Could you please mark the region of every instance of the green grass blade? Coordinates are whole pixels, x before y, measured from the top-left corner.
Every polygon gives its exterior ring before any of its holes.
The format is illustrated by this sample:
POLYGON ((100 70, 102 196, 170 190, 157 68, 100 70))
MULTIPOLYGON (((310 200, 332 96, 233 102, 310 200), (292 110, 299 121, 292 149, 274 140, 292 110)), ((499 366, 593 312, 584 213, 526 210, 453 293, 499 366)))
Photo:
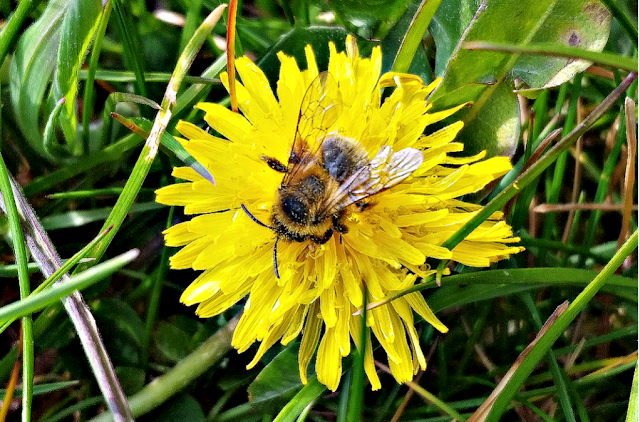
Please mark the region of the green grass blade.
MULTIPOLYGON (((30 294, 30 283, 27 267, 28 263, 22 227, 8 171, 4 159, 0 153, 0 192, 2 193, 3 209, 7 215, 12 236, 14 254, 18 268, 18 279, 21 300, 25 298, 30 294)), ((22 320, 22 376, 24 393, 22 403, 22 420, 27 422, 31 421, 31 406, 33 395, 34 357, 34 347, 33 324, 31 316, 27 313, 22 320)), ((2 117, 0 112, 0 136, 2 132, 2 117)))
POLYGON ((636 362, 636 365, 633 378, 632 389, 630 396, 628 409, 627 413, 626 422, 638 422, 639 407, 638 400, 638 362, 636 362))
POLYGON ((144 78, 144 64, 143 59, 144 55, 142 49, 140 35, 137 31, 138 26, 133 21, 130 15, 128 8, 130 4, 121 0, 112 0, 118 26, 124 49, 124 54, 125 62, 132 68, 136 78, 136 93, 142 96, 147 96, 147 91, 146 82, 144 78))
POLYGON ((73 276, 69 279, 46 290, 0 308, 0 323, 3 323, 11 319, 15 319, 38 311, 54 303, 77 290, 82 290, 105 278, 132 261, 138 256, 139 252, 136 250, 131 250, 79 274, 73 276))
MULTIPOLYGON (((568 422, 575 422, 576 419, 572 409, 572 404, 567 385, 567 378, 563 371, 558 364, 556 355, 553 350, 549 349, 547 352, 547 360, 557 391, 558 398, 565 418, 568 422)), ((530 294, 524 292, 521 296, 533 319, 537 332, 542 329, 543 324, 535 304, 530 294)))
POLYGON ((276 417, 273 422, 293 422, 305 409, 308 405, 320 396, 326 390, 325 386, 318 382, 316 377, 311 377, 304 388, 298 392, 280 412, 276 417))
POLYGON ((212 12, 198 29, 177 63, 172 79, 168 85, 161 105, 162 109, 158 112, 156 119, 148 137, 123 191, 104 224, 103 229, 110 226, 115 227, 102 241, 98 243, 92 252, 91 257, 95 258, 95 262, 82 264, 76 268, 76 272, 82 271, 88 268, 100 259, 116 234, 129 211, 146 176, 156 155, 162 137, 172 116, 172 109, 175 104, 177 92, 182 81, 198 50, 219 19, 226 5, 221 5, 212 12))
POLYGON ((638 72, 638 63, 635 59, 611 53, 591 51, 554 43, 538 43, 521 46, 517 46, 500 43, 488 43, 475 41, 466 43, 462 46, 466 49, 473 50, 499 51, 526 54, 537 54, 586 60, 602 66, 606 66, 631 72, 638 72))
POLYGON ((562 333, 606 282, 608 276, 612 274, 637 247, 638 243, 638 231, 636 230, 619 250, 614 257, 582 292, 578 296, 539 339, 518 367, 513 375, 497 398, 486 421, 498 421, 515 393, 533 370, 535 366, 562 333))
MULTIPOLYGON (((637 74, 632 73, 578 125, 572 130, 570 134, 561 140, 538 161, 534 164, 506 189, 497 196, 461 228, 448 239, 442 246, 448 249, 452 249, 492 214, 504 206, 507 202, 541 174, 548 167, 581 136, 601 117, 610 109, 637 77, 637 74)), ((439 274, 447 263, 443 260, 438 268, 439 274)))
MULTIPOLYGON (((95 151, 90 144, 90 121, 94 112, 94 83, 103 40, 112 10, 113 2, 109 1, 104 5, 104 9, 100 17, 93 46, 85 79, 83 99, 82 124, 82 146, 84 154, 88 154, 95 151)), ((82 78, 82 71, 78 71, 78 78, 82 78)))
POLYGON ((123 154, 140 144, 142 141, 138 136, 131 134, 125 137, 121 140, 99 152, 79 160, 72 165, 65 166, 47 175, 35 179, 23 188, 26 196, 31 196, 51 188, 71 178, 107 162, 116 161, 122 158, 123 154))

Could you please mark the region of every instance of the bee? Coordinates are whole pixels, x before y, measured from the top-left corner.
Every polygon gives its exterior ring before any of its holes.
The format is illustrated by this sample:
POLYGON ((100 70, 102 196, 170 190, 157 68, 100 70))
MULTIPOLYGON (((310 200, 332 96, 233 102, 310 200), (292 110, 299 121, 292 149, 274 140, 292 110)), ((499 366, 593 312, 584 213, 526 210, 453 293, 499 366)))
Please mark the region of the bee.
POLYGON ((350 209, 360 213, 371 204, 371 197, 403 181, 419 168, 423 161, 422 151, 412 148, 406 148, 395 152, 388 146, 383 146, 371 160, 365 148, 356 140, 327 130, 336 122, 340 112, 341 104, 337 99, 338 85, 328 72, 323 72, 313 81, 303 99, 298 119, 294 142, 286 165, 275 158, 266 156, 261 157, 271 169, 284 174, 283 180, 276 193, 276 198, 271 215, 271 225, 266 225, 253 216, 243 204, 242 208, 253 221, 273 231, 276 235, 273 252, 275 276, 279 278, 277 262, 277 244, 280 239, 290 242, 310 241, 317 246, 326 243, 335 233, 344 234, 349 230, 345 223, 350 209))

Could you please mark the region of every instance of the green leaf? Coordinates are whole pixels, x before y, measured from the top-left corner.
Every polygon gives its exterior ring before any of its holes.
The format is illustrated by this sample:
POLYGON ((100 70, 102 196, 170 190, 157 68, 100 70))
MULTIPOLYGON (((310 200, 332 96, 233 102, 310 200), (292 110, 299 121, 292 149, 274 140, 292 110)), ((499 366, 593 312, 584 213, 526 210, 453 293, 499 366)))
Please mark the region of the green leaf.
POLYGON ((365 39, 380 38, 384 37, 391 27, 402 15, 411 1, 405 0, 328 0, 327 3, 339 19, 349 29, 365 39))
POLYGON ((461 7, 458 1, 445 0, 432 20, 439 29, 432 31, 439 54, 436 61, 436 75, 442 75, 447 60, 445 76, 434 98, 448 96, 446 104, 457 104, 477 99, 481 89, 457 91, 469 84, 487 84, 503 78, 510 73, 509 79, 520 78, 533 88, 540 88, 559 85, 587 67, 589 63, 563 58, 544 56, 519 56, 501 52, 471 51, 458 48, 461 41, 482 41, 518 45, 532 43, 550 42, 575 46, 594 51, 601 51, 607 41, 611 17, 601 4, 592 0, 543 0, 536 2, 514 2, 506 0, 488 1, 470 21, 469 18, 476 3, 472 0, 466 0, 461 7), (459 40, 452 49, 453 40, 459 40), (462 39, 462 31, 466 30, 462 39))
MULTIPOLYGON (((521 126, 519 105, 516 94, 512 90, 509 82, 503 82, 496 85, 492 94, 487 100, 483 107, 479 108, 477 115, 466 122, 464 127, 458 135, 456 141, 464 143, 464 155, 475 155, 486 149, 488 157, 501 156, 512 157, 518 144, 521 126)), ((454 116, 457 118, 466 121, 473 109, 465 109, 454 116)))
POLYGON ((46 158, 42 140, 41 125, 40 119, 44 95, 55 67, 59 44, 62 22, 67 6, 67 2, 63 0, 53 0, 48 3, 46 8, 35 23, 31 25, 19 39, 10 67, 10 91, 12 103, 18 124, 25 138, 33 149, 46 158))
POLYGON ((189 349, 190 335, 182 329, 176 325, 161 321, 158 325, 155 331, 154 338, 157 348, 162 357, 175 363, 188 355, 190 351, 189 349))
POLYGON ((280 408, 298 391, 303 387, 299 376, 297 355, 292 349, 292 347, 287 347, 278 354, 260 373, 250 385, 248 389, 250 400, 253 406, 259 407, 262 409, 266 407, 274 411, 280 408))
POLYGON ((152 420, 155 422, 172 422, 176 421, 187 422, 205 422, 205 416, 197 400, 190 395, 182 394, 169 400, 169 401, 150 413, 147 420, 152 420))
MULTIPOLYGON (((527 43, 552 43, 561 46, 567 46, 590 51, 602 51, 607 42, 611 24, 611 16, 607 9, 598 1, 590 0, 562 0, 557 3, 535 35, 527 43)), ((559 85, 571 79, 574 75, 587 69, 591 63, 581 60, 557 57, 528 55, 520 55, 513 68, 513 77, 522 79, 528 86, 534 89, 542 89, 559 85)))
POLYGON ((117 299, 103 299, 90 304, 91 309, 101 330, 107 350, 111 359, 115 365, 128 366, 138 366, 140 362, 142 338, 144 331, 144 324, 134 310, 126 303, 117 299))
POLYGON ((79 156, 82 152, 82 143, 78 142, 77 135, 76 99, 78 88, 78 81, 79 69, 89 48, 90 43, 94 36, 98 26, 102 12, 101 0, 74 0, 69 3, 62 24, 54 87, 54 100, 58 101, 64 97, 66 101, 63 112, 59 120, 70 151, 74 155, 79 156))
POLYGON ((146 371, 140 368, 129 366, 119 366, 115 368, 117 376, 124 393, 128 396, 134 394, 144 387, 146 379, 146 371))
POLYGON ((507 91, 513 90, 511 81, 517 77, 524 81, 528 87, 539 89, 563 83, 588 66, 588 62, 558 57, 522 55, 493 51, 470 51, 461 47, 462 41, 480 41, 519 45, 525 45, 532 42, 551 42, 576 46, 590 50, 602 50, 606 42, 610 24, 610 15, 600 3, 589 0, 518 2, 503 0, 486 1, 474 16, 469 19, 476 3, 471 0, 464 1, 461 8, 458 2, 445 0, 434 17, 432 29, 438 52, 436 59, 436 73, 440 75, 444 68, 444 62, 448 61, 441 84, 431 98, 434 103, 434 109, 442 109, 466 102, 476 102, 463 118, 466 127, 465 136, 465 153, 470 155, 486 149, 489 157, 500 155, 512 156, 519 138, 519 115, 515 96, 507 91), (458 40, 457 46, 453 47, 453 40, 458 40), (467 29, 463 23, 470 22, 467 29))

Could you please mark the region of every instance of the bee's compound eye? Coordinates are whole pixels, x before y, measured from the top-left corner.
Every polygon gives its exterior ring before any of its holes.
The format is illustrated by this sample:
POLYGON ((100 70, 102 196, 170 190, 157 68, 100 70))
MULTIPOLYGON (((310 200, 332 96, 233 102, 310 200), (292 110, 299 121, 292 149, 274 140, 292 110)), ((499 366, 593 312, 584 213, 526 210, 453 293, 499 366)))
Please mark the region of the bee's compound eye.
POLYGON ((308 212, 307 208, 304 203, 297 198, 293 195, 289 195, 282 198, 282 209, 285 214, 294 222, 300 224, 305 223, 308 217, 308 212))

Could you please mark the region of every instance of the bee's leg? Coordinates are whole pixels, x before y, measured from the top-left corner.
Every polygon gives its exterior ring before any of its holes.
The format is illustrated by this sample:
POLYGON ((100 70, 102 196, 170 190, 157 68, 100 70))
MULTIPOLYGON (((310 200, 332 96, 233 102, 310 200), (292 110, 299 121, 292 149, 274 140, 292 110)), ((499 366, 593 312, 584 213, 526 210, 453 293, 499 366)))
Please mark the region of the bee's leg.
POLYGON ((288 168, 278 160, 272 157, 264 156, 266 155, 261 155, 261 159, 267 163, 269 167, 278 172, 284 173, 288 173, 288 168))
POLYGON ((279 236, 277 236, 275 241, 273 249, 273 255, 274 271, 276 278, 279 279, 280 277, 278 268, 277 257, 277 246, 279 238, 279 236))
POLYGON ((329 229, 321 236, 323 237, 311 236, 309 239, 316 243, 320 245, 325 243, 330 239, 333 234, 333 229, 329 229))
POLYGON ((358 210, 358 212, 362 212, 370 206, 370 203, 362 201, 356 201, 355 204, 358 210))
POLYGON ((344 210, 339 213, 340 214, 334 215, 332 217, 333 229, 337 232, 341 234, 345 234, 348 232, 348 228, 341 222, 342 217, 344 214, 344 210))

